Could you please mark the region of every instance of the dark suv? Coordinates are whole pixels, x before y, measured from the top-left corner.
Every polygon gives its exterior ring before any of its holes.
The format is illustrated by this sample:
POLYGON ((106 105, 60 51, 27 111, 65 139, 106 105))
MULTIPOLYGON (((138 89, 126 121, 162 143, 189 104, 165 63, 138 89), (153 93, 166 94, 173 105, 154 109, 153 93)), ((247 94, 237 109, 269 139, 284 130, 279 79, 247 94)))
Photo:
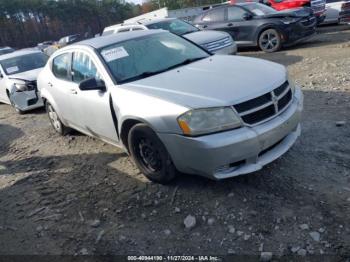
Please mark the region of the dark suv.
POLYGON ((258 46, 262 50, 266 52, 273 52, 278 50, 283 46, 294 43, 312 35, 316 32, 316 27, 317 21, 310 8, 302 8, 290 11, 277 11, 270 7, 259 3, 243 3, 234 5, 226 5, 212 9, 196 17, 193 22, 197 27, 203 30, 218 30, 228 32, 236 42, 238 46, 258 46))

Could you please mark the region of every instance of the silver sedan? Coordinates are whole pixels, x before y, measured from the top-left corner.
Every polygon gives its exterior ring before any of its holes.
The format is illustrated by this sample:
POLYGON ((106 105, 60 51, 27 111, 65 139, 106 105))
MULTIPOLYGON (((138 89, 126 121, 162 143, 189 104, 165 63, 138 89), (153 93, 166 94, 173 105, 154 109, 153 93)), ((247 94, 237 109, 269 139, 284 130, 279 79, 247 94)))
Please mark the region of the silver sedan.
POLYGON ((45 102, 51 123, 57 132, 64 134, 72 128, 117 146, 123 147, 132 157, 139 168, 150 180, 162 183, 170 182, 178 172, 201 175, 214 179, 221 179, 249 173, 260 169, 283 154, 293 145, 300 133, 300 119, 303 103, 303 96, 301 91, 289 77, 285 67, 268 61, 238 56, 212 55, 180 37, 161 30, 148 30, 131 32, 101 37, 81 42, 61 49, 52 56, 38 78, 38 87, 45 102))

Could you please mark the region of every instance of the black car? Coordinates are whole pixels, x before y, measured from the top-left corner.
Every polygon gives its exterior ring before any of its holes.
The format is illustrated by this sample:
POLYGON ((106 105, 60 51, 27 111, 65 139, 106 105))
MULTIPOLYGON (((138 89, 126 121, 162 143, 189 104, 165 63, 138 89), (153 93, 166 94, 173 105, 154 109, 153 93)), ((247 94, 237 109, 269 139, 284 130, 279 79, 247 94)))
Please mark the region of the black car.
POLYGON ((228 32, 236 42, 238 46, 257 46, 266 52, 273 52, 278 50, 283 46, 289 45, 294 43, 314 34, 316 31, 316 26, 317 22, 315 17, 309 8, 302 8, 286 11, 277 11, 270 7, 259 3, 244 3, 233 5, 224 5, 220 7, 214 8, 196 17, 193 22, 197 27, 203 30, 218 30, 228 32))

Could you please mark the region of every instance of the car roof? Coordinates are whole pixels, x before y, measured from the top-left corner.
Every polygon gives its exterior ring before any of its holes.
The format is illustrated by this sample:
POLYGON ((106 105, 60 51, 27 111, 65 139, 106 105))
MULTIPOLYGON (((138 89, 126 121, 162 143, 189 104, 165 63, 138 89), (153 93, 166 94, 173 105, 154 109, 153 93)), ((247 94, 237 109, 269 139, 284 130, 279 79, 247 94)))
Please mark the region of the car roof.
POLYGON ((5 54, 0 56, 0 60, 3 60, 16 57, 24 55, 38 53, 42 53, 41 51, 37 50, 17 50, 19 51, 15 51, 11 53, 5 54))
POLYGON ((92 47, 96 49, 110 45, 128 40, 137 38, 150 35, 161 33, 167 31, 161 30, 139 30, 141 31, 136 31, 126 32, 119 34, 115 34, 93 38, 75 43, 71 45, 70 46, 70 47, 79 45, 83 45, 92 47))

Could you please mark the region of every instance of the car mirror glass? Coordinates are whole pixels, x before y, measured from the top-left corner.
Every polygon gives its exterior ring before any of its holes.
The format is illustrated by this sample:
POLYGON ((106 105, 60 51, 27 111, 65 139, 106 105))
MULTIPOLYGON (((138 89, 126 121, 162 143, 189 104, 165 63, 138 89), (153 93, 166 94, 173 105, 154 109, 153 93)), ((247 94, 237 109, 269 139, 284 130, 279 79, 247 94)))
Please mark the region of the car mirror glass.
POLYGON ((83 80, 79 85, 79 89, 83 91, 95 90, 106 91, 106 87, 104 81, 100 79, 97 80, 96 78, 88 78, 90 79, 83 80))

